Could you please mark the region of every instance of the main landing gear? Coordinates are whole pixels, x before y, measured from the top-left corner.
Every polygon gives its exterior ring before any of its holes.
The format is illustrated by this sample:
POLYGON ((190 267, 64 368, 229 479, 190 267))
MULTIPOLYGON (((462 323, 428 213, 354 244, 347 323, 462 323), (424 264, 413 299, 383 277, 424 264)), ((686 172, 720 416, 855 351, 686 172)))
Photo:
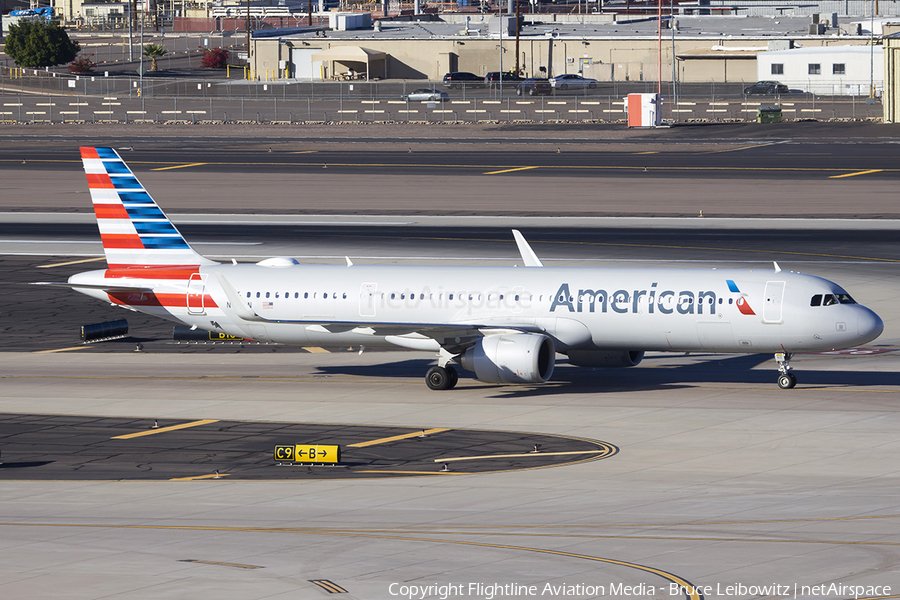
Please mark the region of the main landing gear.
POLYGON ((431 367, 427 372, 426 377, 426 383, 429 388, 433 390, 447 390, 455 387, 459 378, 458 374, 454 367, 448 364, 444 367, 440 366, 431 367))
POLYGON ((791 372, 790 361, 792 357, 792 353, 775 353, 775 359, 778 367, 779 373, 777 380, 777 385, 782 389, 790 389, 794 388, 797 382, 796 376, 791 372))

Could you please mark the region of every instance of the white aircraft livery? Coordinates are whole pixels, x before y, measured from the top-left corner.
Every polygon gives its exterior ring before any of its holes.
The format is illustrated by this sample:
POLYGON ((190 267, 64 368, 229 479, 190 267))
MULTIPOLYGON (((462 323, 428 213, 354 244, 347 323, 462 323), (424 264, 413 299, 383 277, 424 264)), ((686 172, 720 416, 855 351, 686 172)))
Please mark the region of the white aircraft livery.
POLYGON ((645 351, 737 353, 775 353, 779 388, 793 388, 797 381, 789 363, 793 353, 837 350, 867 343, 882 334, 883 322, 874 312, 855 302, 841 286, 819 277, 779 270, 759 270, 545 267, 518 231, 513 231, 525 268, 501 267, 361 265, 305 265, 292 258, 270 258, 254 264, 218 263, 195 253, 113 148, 80 148, 108 267, 74 275, 64 285, 106 302, 214 332, 263 341, 298 345, 389 346, 437 352, 437 364, 426 372, 427 387, 438 390, 454 388, 459 378, 454 363, 473 372, 479 381, 495 383, 542 383, 552 378, 557 352, 567 356, 570 364, 591 367, 622 367, 640 364, 645 351))

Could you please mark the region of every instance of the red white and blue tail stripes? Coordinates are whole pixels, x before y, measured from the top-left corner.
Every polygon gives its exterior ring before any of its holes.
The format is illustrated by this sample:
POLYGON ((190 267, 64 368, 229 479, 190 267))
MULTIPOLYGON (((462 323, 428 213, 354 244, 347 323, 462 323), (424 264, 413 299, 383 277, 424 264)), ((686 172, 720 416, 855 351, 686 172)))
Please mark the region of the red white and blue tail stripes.
POLYGON ((203 257, 192 249, 113 148, 82 147, 81 154, 108 264, 111 269, 140 267, 171 266, 189 267, 215 263, 203 257))

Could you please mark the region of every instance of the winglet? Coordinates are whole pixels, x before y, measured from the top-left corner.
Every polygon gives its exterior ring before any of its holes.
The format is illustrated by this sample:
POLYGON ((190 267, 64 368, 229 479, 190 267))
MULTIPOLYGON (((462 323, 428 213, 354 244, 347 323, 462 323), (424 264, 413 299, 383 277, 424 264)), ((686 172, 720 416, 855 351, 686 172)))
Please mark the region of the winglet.
POLYGON ((782 269, 780 267, 777 262, 773 261, 774 267, 776 273, 781 272, 782 269))
POLYGON ((521 233, 517 230, 513 228, 512 232, 523 260, 526 267, 542 267, 543 265, 521 233))

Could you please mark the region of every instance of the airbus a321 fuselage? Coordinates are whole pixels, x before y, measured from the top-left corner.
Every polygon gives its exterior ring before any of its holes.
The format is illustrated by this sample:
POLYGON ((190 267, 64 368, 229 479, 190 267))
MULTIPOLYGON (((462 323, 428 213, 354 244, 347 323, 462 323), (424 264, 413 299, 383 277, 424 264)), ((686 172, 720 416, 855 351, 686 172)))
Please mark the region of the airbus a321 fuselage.
POLYGON ((290 258, 271 258, 255 264, 223 264, 205 258, 193 250, 112 148, 81 148, 81 154, 109 268, 76 274, 65 285, 106 302, 207 330, 258 340, 301 345, 385 345, 437 352, 437 365, 430 368, 425 378, 430 389, 452 389, 458 378, 454 363, 473 372, 479 381, 495 383, 543 383, 551 378, 557 353, 566 355, 570 364, 593 367, 637 366, 646 351, 745 353, 775 353, 778 369, 778 386, 791 389, 797 383, 788 363, 793 353, 835 350, 860 345, 875 339, 884 330, 881 318, 852 299, 842 287, 823 278, 779 270, 749 270, 637 268, 545 268, 519 233, 513 231, 526 268, 495 267, 352 265, 307 265, 290 258))

